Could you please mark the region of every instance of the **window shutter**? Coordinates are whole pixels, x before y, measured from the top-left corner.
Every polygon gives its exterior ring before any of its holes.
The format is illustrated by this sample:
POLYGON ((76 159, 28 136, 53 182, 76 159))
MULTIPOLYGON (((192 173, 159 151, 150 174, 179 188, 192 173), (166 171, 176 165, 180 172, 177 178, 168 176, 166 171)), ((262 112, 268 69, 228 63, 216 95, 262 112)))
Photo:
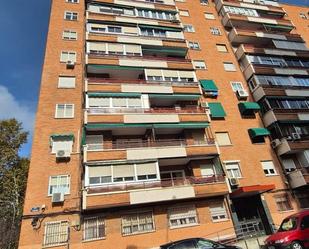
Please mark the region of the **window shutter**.
POLYGON ((114 178, 121 177, 131 177, 135 175, 134 170, 134 165, 116 165, 114 166, 113 167, 113 176, 114 178))
POLYGON ((95 166, 93 167, 88 167, 89 175, 89 177, 108 176, 111 176, 112 174, 111 170, 111 166, 95 166))
POLYGON ((157 174, 157 170, 156 163, 146 163, 142 164, 138 164, 136 165, 137 175, 146 175, 157 174))

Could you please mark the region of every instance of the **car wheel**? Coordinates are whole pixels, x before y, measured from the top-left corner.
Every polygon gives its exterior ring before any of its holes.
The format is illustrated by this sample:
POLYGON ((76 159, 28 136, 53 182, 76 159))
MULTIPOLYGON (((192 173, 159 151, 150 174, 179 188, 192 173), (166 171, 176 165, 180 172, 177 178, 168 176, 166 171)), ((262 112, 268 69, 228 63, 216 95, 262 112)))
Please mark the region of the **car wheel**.
POLYGON ((292 242, 291 247, 293 249, 305 249, 303 247, 299 242, 295 241, 296 242, 292 242))

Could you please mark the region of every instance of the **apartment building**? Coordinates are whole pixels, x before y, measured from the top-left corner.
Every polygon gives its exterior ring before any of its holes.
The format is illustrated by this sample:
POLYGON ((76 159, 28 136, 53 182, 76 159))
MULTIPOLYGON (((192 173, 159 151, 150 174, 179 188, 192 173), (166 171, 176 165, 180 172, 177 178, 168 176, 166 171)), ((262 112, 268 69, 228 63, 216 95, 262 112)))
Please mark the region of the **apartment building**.
POLYGON ((30 249, 51 247, 60 248, 151 248, 173 240, 197 236, 220 240, 233 239, 243 228, 250 227, 264 234, 270 234, 283 217, 308 205, 308 143, 306 135, 308 122, 308 59, 305 42, 308 37, 308 7, 281 5, 273 1, 146 0, 53 0, 43 70, 19 248, 30 249))

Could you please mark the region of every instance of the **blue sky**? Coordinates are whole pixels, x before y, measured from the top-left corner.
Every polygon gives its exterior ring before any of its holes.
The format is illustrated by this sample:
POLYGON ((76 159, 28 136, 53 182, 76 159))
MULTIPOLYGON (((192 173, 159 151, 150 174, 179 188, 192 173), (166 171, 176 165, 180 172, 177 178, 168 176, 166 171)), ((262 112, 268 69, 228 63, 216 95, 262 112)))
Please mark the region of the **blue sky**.
MULTIPOLYGON (((2 1, 0 11, 0 32, 1 36, 0 43, 0 119, 15 117, 19 119, 19 121, 23 122, 24 128, 32 133, 33 126, 40 84, 41 70, 43 62, 47 29, 48 25, 50 5, 50 0, 29 0, 25 1, 17 0, 11 0, 7 1, 2 1)), ((29 137, 29 143, 22 148, 20 154, 26 156, 30 154, 31 146, 31 136, 29 137)), ((295 4, 309 5, 309 0, 284 0, 281 2, 287 2, 295 4)))

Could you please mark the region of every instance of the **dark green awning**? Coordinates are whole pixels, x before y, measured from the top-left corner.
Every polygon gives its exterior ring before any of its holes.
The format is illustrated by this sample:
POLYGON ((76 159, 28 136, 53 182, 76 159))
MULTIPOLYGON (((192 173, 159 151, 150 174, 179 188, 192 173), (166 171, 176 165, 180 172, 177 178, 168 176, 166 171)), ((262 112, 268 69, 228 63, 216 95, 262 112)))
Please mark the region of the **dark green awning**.
POLYGON ((261 136, 266 136, 270 135, 270 132, 265 128, 250 128, 252 129, 248 129, 249 136, 253 139, 254 138, 261 136))
POLYGON ((157 29, 169 31, 180 31, 183 29, 179 28, 169 27, 161 26, 157 26, 149 25, 139 24, 138 26, 142 28, 148 28, 157 29))
POLYGON ((210 102, 212 103, 208 103, 210 109, 211 117, 214 118, 223 118, 227 115, 226 114, 222 105, 220 102, 210 102))
POLYGON ((116 123, 107 123, 101 124, 101 123, 99 124, 86 124, 86 129, 103 129, 107 130, 115 128, 141 128, 139 127, 148 128, 152 128, 152 126, 151 124, 135 123, 137 124, 132 123, 134 124, 116 123))
POLYGON ((110 65, 102 65, 92 64, 88 64, 88 66, 87 67, 99 69, 106 69, 123 70, 142 70, 145 68, 141 67, 134 67, 126 66, 110 65))
POLYGON ((266 29, 268 28, 273 29, 279 29, 290 30, 294 29, 294 26, 286 25, 281 25, 269 24, 265 24, 263 25, 267 28, 266 29))
POLYGON ((169 99, 186 100, 198 100, 201 96, 202 95, 194 94, 148 94, 149 98, 169 99))
POLYGON ((214 81, 212 80, 201 80, 199 81, 203 89, 204 90, 208 92, 210 91, 211 92, 218 92, 218 89, 214 81))
POLYGON ((156 128, 188 128, 195 129, 202 128, 206 128, 210 125, 209 124, 208 122, 189 122, 187 123, 172 123, 158 124, 154 124, 153 127, 156 128))
POLYGON ((87 93, 88 97, 139 97, 142 95, 139 93, 118 93, 120 92, 114 93, 106 93, 103 92, 99 93, 87 93))
POLYGON ((258 103, 254 102, 242 102, 238 104, 238 108, 239 108, 241 114, 249 114, 253 112, 259 111, 260 109, 260 107, 258 103))
POLYGON ((74 141, 74 135, 73 133, 69 133, 67 134, 53 134, 49 137, 52 139, 63 138, 69 139, 74 141))

